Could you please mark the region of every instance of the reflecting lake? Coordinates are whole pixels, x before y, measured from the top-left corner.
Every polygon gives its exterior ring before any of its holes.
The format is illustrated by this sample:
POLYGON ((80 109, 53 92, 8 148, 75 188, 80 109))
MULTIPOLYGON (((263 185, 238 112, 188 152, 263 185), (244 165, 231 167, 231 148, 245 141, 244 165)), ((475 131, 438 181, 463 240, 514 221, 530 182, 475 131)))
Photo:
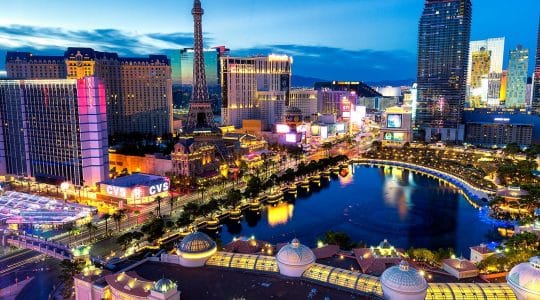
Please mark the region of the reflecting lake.
POLYGON ((348 176, 332 178, 330 182, 323 183, 320 188, 311 188, 309 193, 300 191, 297 199, 291 199, 274 206, 268 206, 258 212, 246 211, 240 222, 226 222, 215 235, 225 244, 236 238, 248 238, 254 235, 257 239, 275 243, 286 242, 297 236, 303 244, 314 247, 327 230, 347 232, 354 241, 363 241, 370 245, 376 245, 385 239, 398 248, 421 247, 436 249, 443 247, 451 247, 456 249, 456 254, 469 257, 469 247, 485 242, 498 241, 501 237, 497 228, 481 210, 473 207, 457 189, 450 187, 439 181, 398 168, 372 168, 358 165, 349 167, 348 176))

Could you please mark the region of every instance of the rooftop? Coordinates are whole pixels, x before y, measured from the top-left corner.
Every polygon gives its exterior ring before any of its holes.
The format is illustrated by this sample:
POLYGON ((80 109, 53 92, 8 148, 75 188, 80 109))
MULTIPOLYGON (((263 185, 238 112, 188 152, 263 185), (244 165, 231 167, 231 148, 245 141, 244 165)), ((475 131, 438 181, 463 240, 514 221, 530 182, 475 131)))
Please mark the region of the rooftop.
POLYGON ((167 178, 162 176, 147 174, 137 173, 139 174, 134 174, 113 179, 105 180, 99 184, 104 184, 119 187, 126 187, 126 188, 135 186, 139 185, 146 186, 150 186, 167 180, 167 178))
POLYGON ((63 224, 75 221, 92 215, 96 208, 57 200, 52 198, 11 191, 0 194, 0 222, 5 222, 11 224, 63 224))
POLYGON ((468 271, 474 271, 478 270, 478 269, 475 264, 465 259, 457 258, 453 259, 446 259, 442 260, 442 263, 449 266, 451 268, 461 272, 468 271))
POLYGON ((182 299, 231 299, 235 298, 256 299, 307 299, 311 293, 315 295, 314 299, 323 299, 327 297, 331 299, 369 299, 369 298, 333 288, 325 287, 311 282, 295 280, 289 280, 270 274, 238 272, 237 270, 208 267, 190 269, 175 265, 156 262, 147 262, 133 269, 138 275, 149 280, 157 281, 164 276, 178 283, 178 287, 182 294, 182 299))

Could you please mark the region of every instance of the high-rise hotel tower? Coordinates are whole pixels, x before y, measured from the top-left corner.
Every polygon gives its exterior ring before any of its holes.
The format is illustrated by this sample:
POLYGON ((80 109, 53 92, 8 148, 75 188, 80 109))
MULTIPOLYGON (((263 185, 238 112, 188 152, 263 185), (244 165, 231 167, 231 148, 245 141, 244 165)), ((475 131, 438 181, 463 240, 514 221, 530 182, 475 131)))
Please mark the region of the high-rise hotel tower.
POLYGON ((120 57, 115 53, 99 52, 89 48, 68 48, 63 56, 36 56, 26 52, 8 52, 6 58, 7 79, 80 79, 86 76, 96 76, 104 83, 107 108, 108 135, 124 134, 136 132, 147 134, 161 135, 172 132, 172 87, 170 62, 165 55, 151 55, 147 57, 135 58, 120 57))
POLYGON ((434 140, 455 141, 463 139, 462 118, 466 95, 466 83, 467 77, 472 7, 471 0, 425 0, 425 6, 419 24, 417 81, 418 85, 418 96, 416 116, 416 127, 422 139, 430 141, 434 140))
POLYGON ((105 89, 103 83, 95 77, 86 77, 79 79, 6 80, 0 80, 0 153, 0 173, 35 178, 39 181, 54 184, 66 181, 78 186, 90 186, 108 178, 108 145, 105 89))

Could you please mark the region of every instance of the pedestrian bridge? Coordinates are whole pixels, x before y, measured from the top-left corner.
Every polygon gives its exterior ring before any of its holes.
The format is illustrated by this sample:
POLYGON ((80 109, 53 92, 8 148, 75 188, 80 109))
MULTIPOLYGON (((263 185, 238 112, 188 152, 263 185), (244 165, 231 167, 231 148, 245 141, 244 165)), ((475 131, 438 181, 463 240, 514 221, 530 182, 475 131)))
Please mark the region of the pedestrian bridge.
POLYGON ((8 236, 6 240, 9 245, 19 248, 27 249, 36 251, 54 258, 61 260, 67 259, 71 260, 73 256, 70 249, 63 245, 48 241, 38 238, 30 236, 22 235, 12 235, 8 236))

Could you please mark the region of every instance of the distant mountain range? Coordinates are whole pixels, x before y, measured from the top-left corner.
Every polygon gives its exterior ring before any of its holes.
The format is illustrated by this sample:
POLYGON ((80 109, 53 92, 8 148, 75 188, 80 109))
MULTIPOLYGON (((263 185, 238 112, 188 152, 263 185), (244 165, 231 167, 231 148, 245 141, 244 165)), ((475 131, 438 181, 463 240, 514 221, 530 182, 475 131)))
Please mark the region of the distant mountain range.
MULTIPOLYGON (((316 82, 326 82, 331 80, 310 77, 298 75, 293 75, 291 80, 293 87, 299 87, 312 88, 316 82)), ((376 82, 371 81, 363 82, 372 87, 383 86, 408 86, 412 85, 415 81, 415 79, 404 79, 402 80, 396 80, 374 81, 376 82)))

